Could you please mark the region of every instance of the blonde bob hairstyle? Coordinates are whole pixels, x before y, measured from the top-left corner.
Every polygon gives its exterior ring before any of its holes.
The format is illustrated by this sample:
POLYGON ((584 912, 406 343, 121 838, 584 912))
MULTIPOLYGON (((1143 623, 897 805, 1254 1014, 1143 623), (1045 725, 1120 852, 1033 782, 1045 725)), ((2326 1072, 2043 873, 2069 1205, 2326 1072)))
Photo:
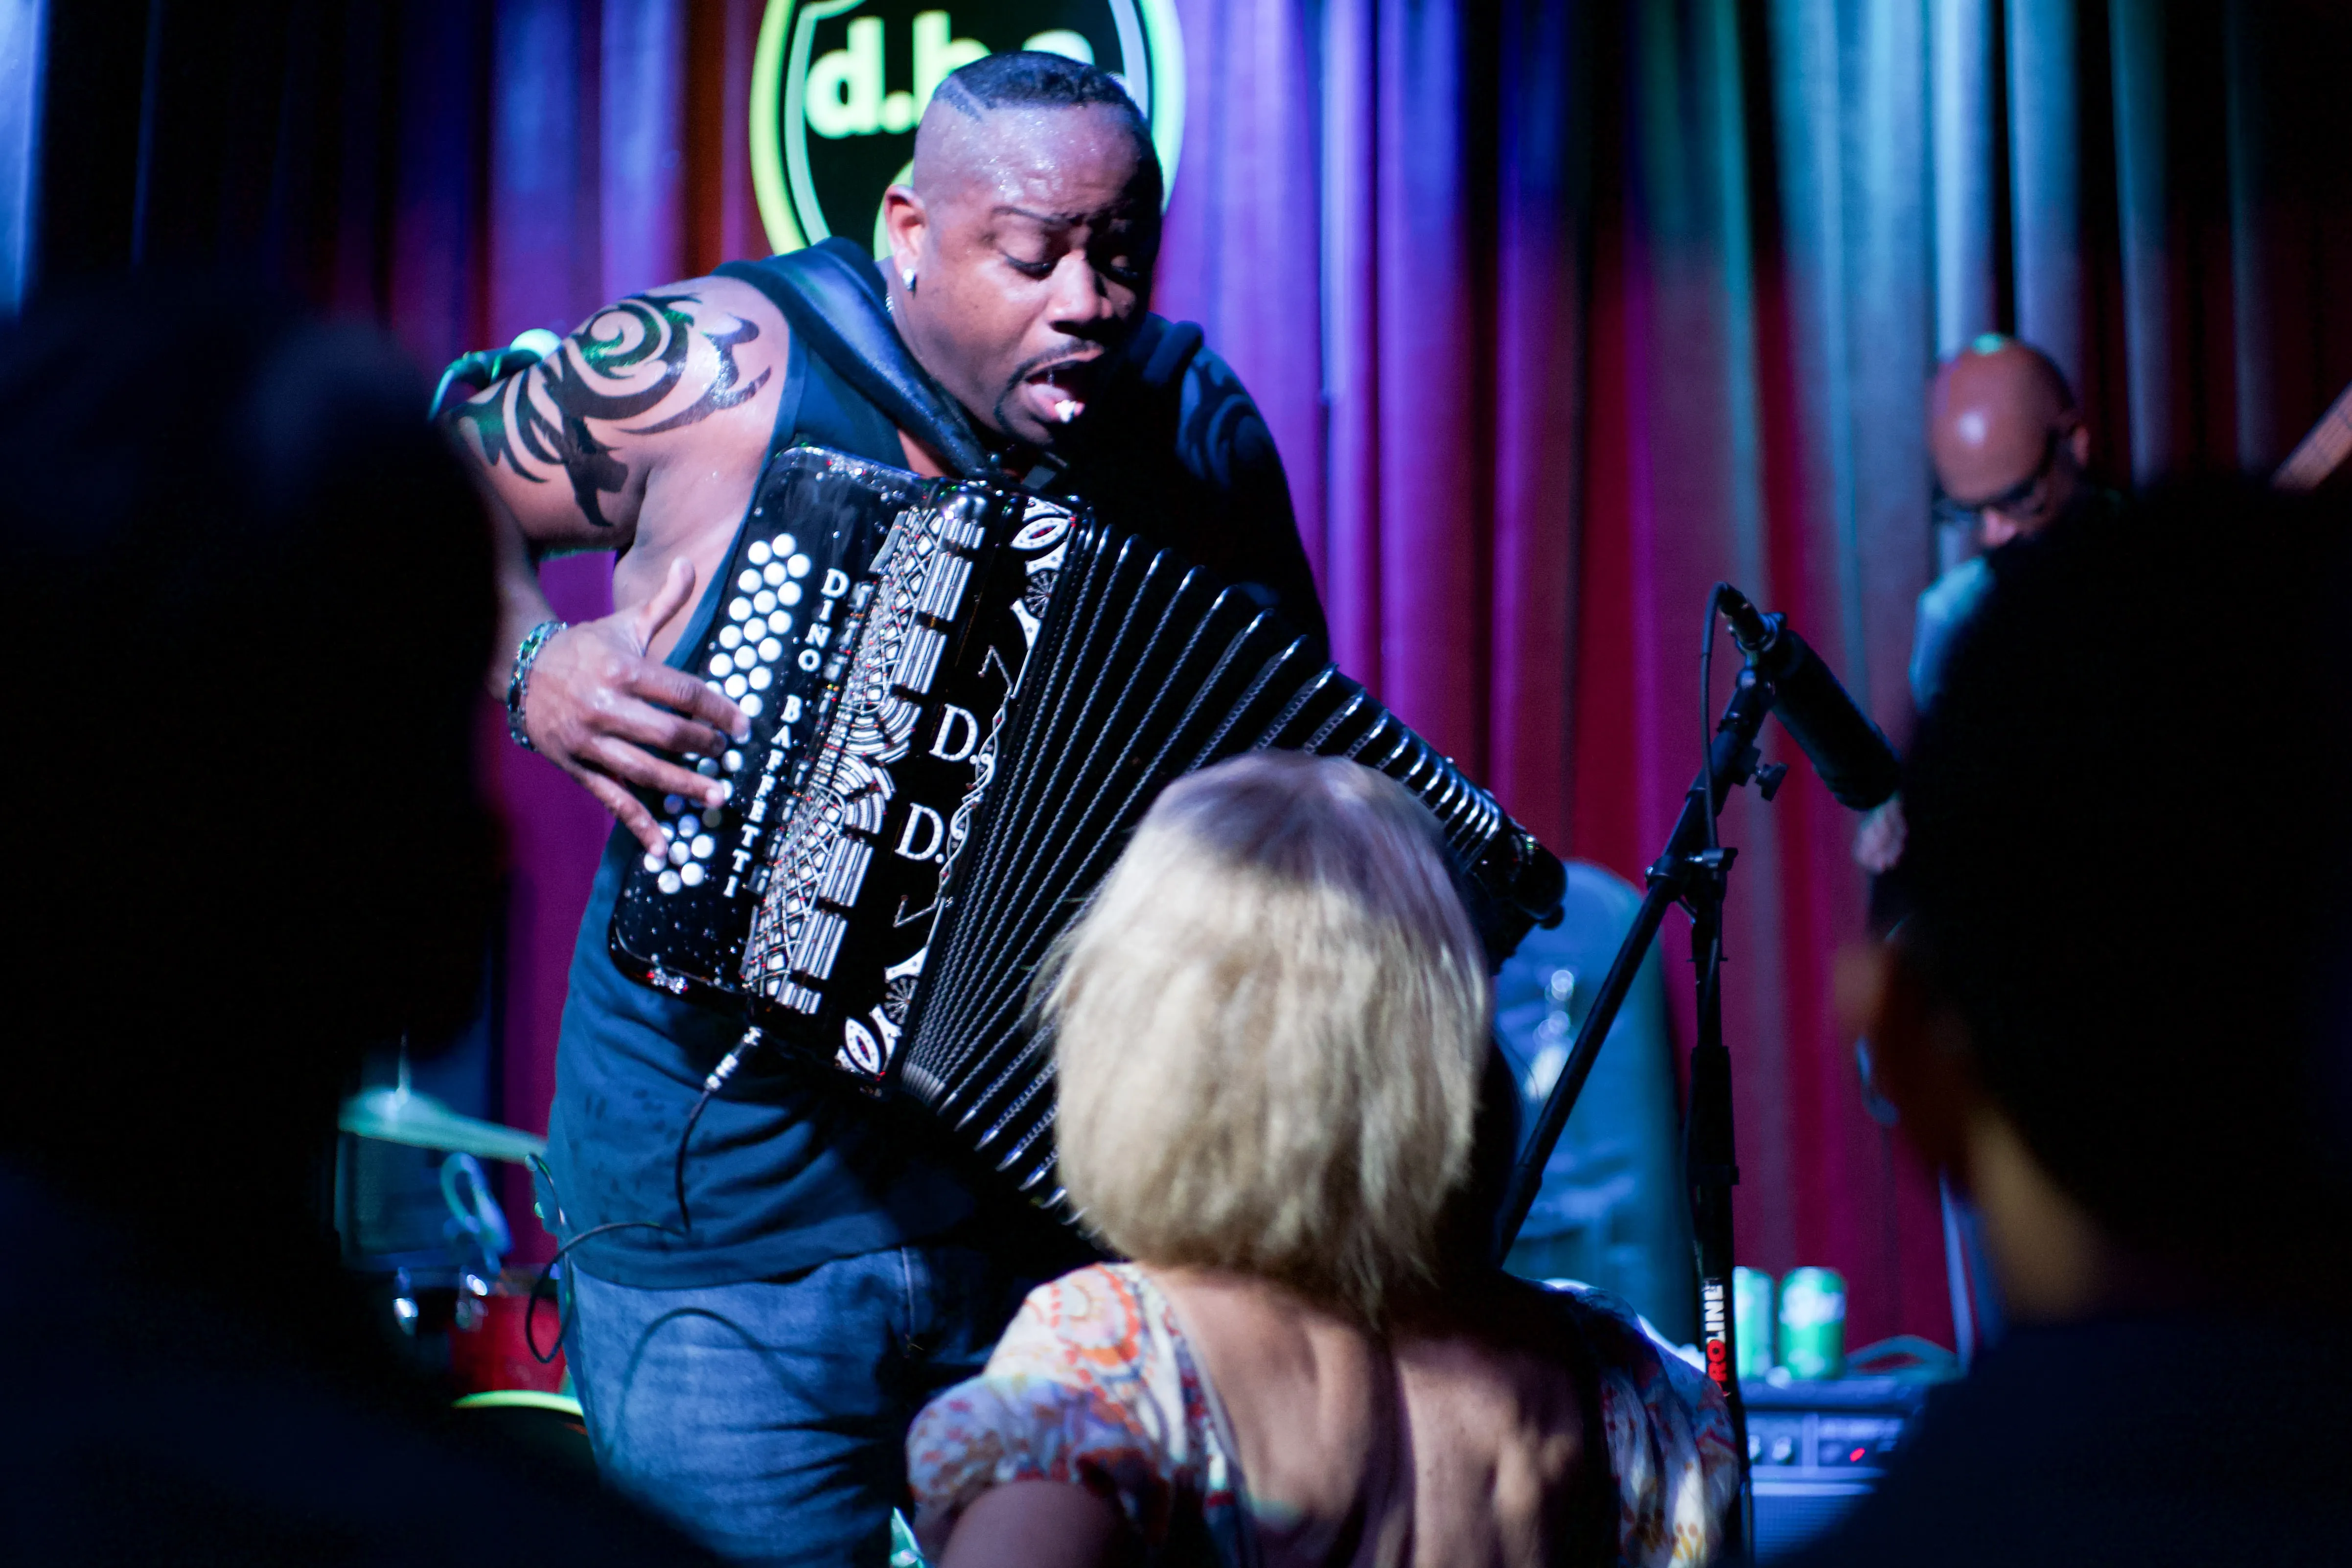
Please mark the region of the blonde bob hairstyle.
POLYGON ((1146 1265, 1213 1267, 1268 1278, 1375 1326, 1401 1301, 1438 1286, 1446 1204, 1465 1184, 1492 1001, 1482 950, 1451 879, 1434 819, 1393 780, 1348 761, 1267 752, 1235 758, 1171 784, 1158 798, 1082 918, 1057 948, 1042 982, 1057 1054, 1059 1146, 1063 1180, 1086 1221, 1108 1246, 1146 1265))

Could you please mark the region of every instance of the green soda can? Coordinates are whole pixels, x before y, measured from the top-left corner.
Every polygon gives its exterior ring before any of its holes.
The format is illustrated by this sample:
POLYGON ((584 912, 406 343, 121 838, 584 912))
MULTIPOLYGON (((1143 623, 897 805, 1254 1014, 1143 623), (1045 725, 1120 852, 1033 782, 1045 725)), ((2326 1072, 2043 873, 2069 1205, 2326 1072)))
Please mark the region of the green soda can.
POLYGON ((1769 1273, 1741 1267, 1734 1267, 1732 1282, 1737 1375, 1743 1379, 1760 1376, 1773 1366, 1774 1318, 1773 1313, 1774 1279, 1769 1273))
POLYGON ((1836 1272, 1825 1268, 1803 1268, 1792 1271, 1780 1284, 1779 1308, 1779 1363, 1795 1378, 1810 1380, 1836 1378, 1843 1374, 1844 1363, 1843 1327, 1847 1304, 1846 1284, 1836 1272))

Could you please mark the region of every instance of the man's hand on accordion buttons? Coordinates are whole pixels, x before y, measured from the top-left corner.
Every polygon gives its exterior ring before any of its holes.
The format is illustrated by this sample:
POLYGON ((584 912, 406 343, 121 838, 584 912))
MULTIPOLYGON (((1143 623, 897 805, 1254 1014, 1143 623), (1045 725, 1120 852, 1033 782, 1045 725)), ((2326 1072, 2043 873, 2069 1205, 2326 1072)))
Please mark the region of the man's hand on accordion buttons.
POLYGON ((656 753, 717 755, 726 749, 727 736, 741 739, 749 734, 749 721, 736 705, 693 676, 650 658, 646 651, 656 633, 691 602, 697 578, 690 562, 676 559, 662 588, 647 605, 572 626, 548 642, 530 668, 522 722, 533 746, 580 781, 652 853, 667 849, 658 821, 629 785, 711 805, 724 800, 722 784, 656 753))

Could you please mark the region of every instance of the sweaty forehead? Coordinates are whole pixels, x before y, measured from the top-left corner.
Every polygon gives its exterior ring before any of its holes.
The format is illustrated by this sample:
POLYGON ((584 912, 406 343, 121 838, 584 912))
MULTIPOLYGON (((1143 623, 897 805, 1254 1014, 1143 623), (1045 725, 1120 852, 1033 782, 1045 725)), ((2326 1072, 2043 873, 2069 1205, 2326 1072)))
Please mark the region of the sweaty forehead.
POLYGON ((1130 196, 1145 172, 1140 163, 1150 150, 1139 145, 1129 119, 1105 106, 1024 106, 980 110, 977 117, 943 92, 935 96, 919 129, 912 177, 914 188, 935 211, 943 207, 963 216, 981 216, 1000 206, 1076 216, 1102 211, 1130 196))

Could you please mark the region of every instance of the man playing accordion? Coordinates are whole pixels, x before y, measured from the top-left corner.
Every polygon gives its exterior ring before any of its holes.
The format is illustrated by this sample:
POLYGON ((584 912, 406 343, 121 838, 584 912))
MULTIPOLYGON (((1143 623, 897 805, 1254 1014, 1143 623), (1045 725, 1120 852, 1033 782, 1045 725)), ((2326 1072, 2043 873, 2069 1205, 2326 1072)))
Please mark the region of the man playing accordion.
POLYGON ((772 455, 804 442, 931 474, 979 474, 1087 503, 1108 522, 1181 552, 1321 640, 1323 619, 1271 437, 1236 379, 1192 329, 1148 314, 1162 182, 1141 115, 1106 72, 1050 55, 989 56, 946 79, 921 119, 911 179, 885 198, 890 257, 878 267, 842 240, 632 297, 594 315, 539 365, 485 389, 452 419, 501 512, 502 624, 494 688, 507 694, 515 738, 576 777, 618 820, 581 925, 559 1047, 545 1214, 567 1239, 569 1359, 602 1468, 730 1556, 799 1563, 877 1561, 902 1481, 904 1428, 931 1393, 976 1373, 1027 1289, 1067 1263, 1066 1241, 1042 1220, 1001 1207, 890 1109, 803 1073, 749 1070, 707 1108, 683 1174, 691 1229, 670 1205, 673 1157, 705 1078, 739 1032, 729 1018, 628 982, 606 953, 606 930, 630 860, 667 847, 641 793, 716 806, 720 785, 669 758, 719 752, 749 724, 734 703, 678 666, 728 586, 716 582, 772 455), (548 553, 614 550, 614 615, 572 627, 554 621, 535 567, 548 553))

